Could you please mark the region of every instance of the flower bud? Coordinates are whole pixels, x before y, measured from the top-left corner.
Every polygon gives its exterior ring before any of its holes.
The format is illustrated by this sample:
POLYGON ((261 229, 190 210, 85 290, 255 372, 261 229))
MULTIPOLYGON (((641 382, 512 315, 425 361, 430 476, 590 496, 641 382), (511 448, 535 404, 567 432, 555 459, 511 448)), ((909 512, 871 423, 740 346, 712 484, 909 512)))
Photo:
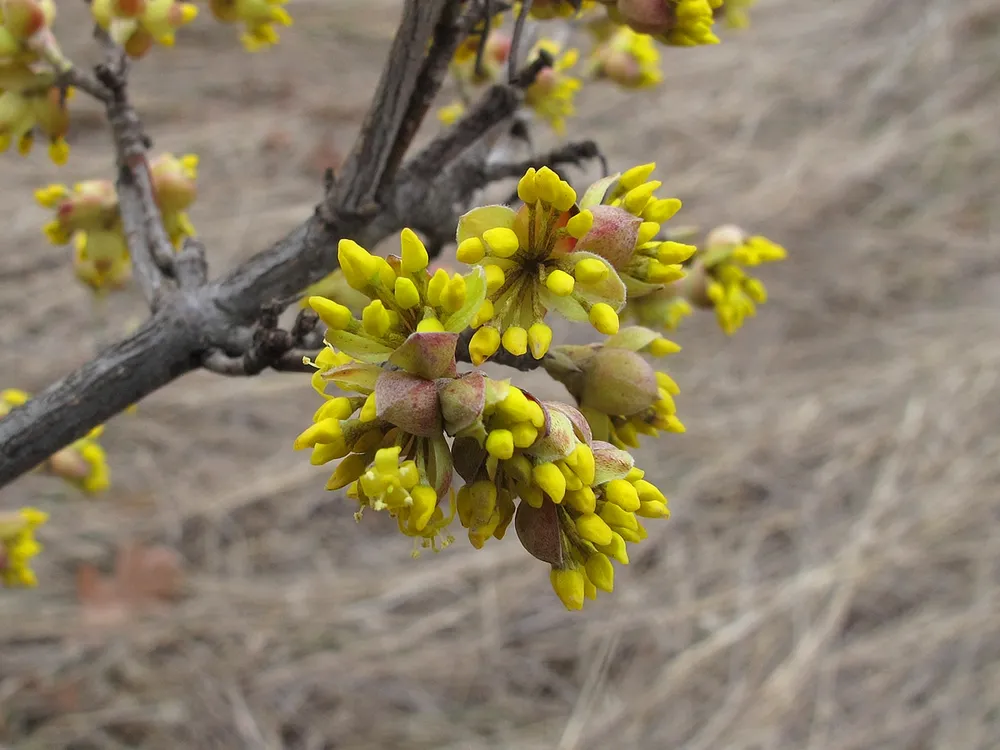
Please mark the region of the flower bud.
POLYGON ((642 222, 641 218, 630 213, 622 208, 604 205, 596 205, 589 210, 595 217, 589 231, 576 243, 575 251, 592 252, 605 258, 617 269, 624 267, 632 257, 642 222))
POLYGON ((437 391, 434 382, 400 371, 385 371, 378 378, 374 391, 377 417, 391 423, 405 432, 424 437, 431 437, 440 434, 442 429, 441 413, 437 391))
POLYGON ((525 501, 518 505, 514 520, 515 530, 519 540, 527 552, 537 559, 553 565, 561 565, 564 558, 563 545, 557 507, 552 502, 545 502, 538 509, 525 501))
POLYGON ((183 211, 190 206, 196 196, 196 184, 198 157, 190 154, 178 158, 171 153, 160 155, 150 162, 150 169, 158 205, 163 213, 183 211))
POLYGON ((658 387, 654 369, 640 354, 624 349, 601 347, 585 364, 580 384, 579 398, 581 405, 611 415, 629 416, 649 407, 657 400, 658 387))

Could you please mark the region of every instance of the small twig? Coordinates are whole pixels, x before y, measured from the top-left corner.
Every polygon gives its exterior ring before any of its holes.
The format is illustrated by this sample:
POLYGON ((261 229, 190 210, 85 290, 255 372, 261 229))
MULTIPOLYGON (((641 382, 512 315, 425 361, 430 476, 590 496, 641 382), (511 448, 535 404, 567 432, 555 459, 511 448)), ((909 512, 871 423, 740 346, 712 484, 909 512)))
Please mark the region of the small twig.
POLYGON ((115 146, 119 172, 117 186, 122 223, 138 283, 151 307, 156 308, 161 301, 163 281, 174 274, 174 248, 165 230, 157 202, 147 155, 151 142, 144 132, 140 119, 128 97, 127 88, 128 61, 124 51, 113 42, 105 31, 97 26, 94 34, 105 50, 107 60, 95 68, 95 76, 109 96, 104 100, 115 146))
POLYGON ((111 98, 111 92, 96 79, 74 66, 61 71, 57 75, 56 82, 65 98, 66 90, 70 87, 81 90, 97 100, 107 104, 111 98))
POLYGON ((269 368, 289 372, 311 372, 312 368, 302 362, 304 356, 314 356, 321 344, 316 343, 313 339, 319 319, 315 312, 310 309, 300 310, 292 327, 288 332, 278 327, 280 313, 285 309, 282 301, 276 300, 262 307, 260 318, 253 331, 249 347, 242 355, 230 355, 220 349, 212 349, 202 358, 202 365, 210 371, 229 376, 255 376, 269 368))
POLYGON ((555 167, 560 165, 569 164, 576 166, 582 166, 581 162, 594 159, 599 160, 604 175, 608 175, 608 166, 607 161, 594 140, 585 140, 566 144, 547 153, 517 162, 507 162, 486 165, 484 177, 487 182, 494 182, 502 179, 522 176, 527 169, 532 168, 538 169, 544 166, 555 167))
POLYGON ((511 42, 511 47, 508 60, 508 81, 513 84, 517 76, 517 70, 519 51, 519 47, 527 18, 533 4, 533 0, 522 0, 522 5, 516 19, 511 42))
POLYGON ((483 28, 477 48, 474 69, 474 75, 477 80, 481 80, 485 77, 485 73, 483 69, 484 56, 488 38, 492 29, 492 19, 494 14, 493 5, 493 0, 483 0, 484 16, 482 20, 483 28))
POLYGON ((174 265, 174 272, 178 283, 182 288, 189 289, 200 287, 207 281, 208 271, 206 248, 200 240, 192 237, 187 237, 180 251, 176 257, 174 265))
MULTIPOLYGON (((487 362, 513 368, 523 372, 528 372, 542 367, 545 360, 549 355, 545 355, 540 359, 536 359, 530 354, 514 355, 501 348, 487 362)), ((460 334, 456 348, 456 358, 458 362, 473 363, 469 350, 469 344, 475 331, 468 329, 460 334)))

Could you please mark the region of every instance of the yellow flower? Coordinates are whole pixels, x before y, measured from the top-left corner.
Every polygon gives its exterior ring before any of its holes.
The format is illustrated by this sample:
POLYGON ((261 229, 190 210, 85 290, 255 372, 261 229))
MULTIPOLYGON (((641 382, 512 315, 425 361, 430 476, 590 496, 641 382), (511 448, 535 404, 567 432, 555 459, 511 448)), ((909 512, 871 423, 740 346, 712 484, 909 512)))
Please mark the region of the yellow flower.
POLYGON ((767 292, 762 282, 746 272, 745 268, 783 260, 787 257, 786 249, 761 236, 749 236, 738 227, 727 225, 713 230, 706 238, 704 248, 699 251, 692 267, 692 278, 687 288, 687 296, 697 306, 714 308, 719 325, 727 335, 731 335, 742 326, 746 318, 755 316, 757 306, 766 302, 767 292))
POLYGON ((198 9, 194 4, 172 0, 147 0, 141 3, 112 0, 94 0, 90 4, 92 14, 97 24, 107 31, 116 42, 121 45, 130 57, 139 58, 145 55, 155 43, 169 48, 175 44, 175 31, 192 22, 197 15, 198 9))
POLYGON ((373 255, 352 240, 342 239, 338 247, 340 267, 349 286, 371 300, 357 320, 346 306, 322 296, 310 296, 307 302, 327 326, 326 340, 332 345, 358 360, 375 363, 386 361, 413 333, 446 332, 457 333, 468 327, 478 313, 486 295, 486 276, 482 269, 475 269, 466 276, 451 275, 439 268, 432 276, 428 269, 429 258, 425 246, 411 229, 404 229, 400 234, 401 256, 391 256, 387 259, 373 255))
POLYGON ((634 320, 642 325, 671 331, 676 330, 683 319, 692 315, 693 311, 692 305, 681 293, 679 288, 683 281, 653 292, 647 295, 629 299, 622 313, 624 317, 634 320))
POLYGON ((465 105, 460 102, 454 102, 440 108, 437 112, 437 117, 442 124, 449 125, 453 124, 461 118, 465 111, 465 105))
POLYGON ((640 34, 625 26, 617 27, 610 38, 596 46, 591 54, 589 65, 592 74, 599 78, 606 78, 627 89, 639 89, 655 86, 663 80, 659 67, 659 53, 650 35, 640 34))
POLYGON ((662 43, 674 46, 693 46, 718 43, 719 39, 712 30, 715 9, 722 5, 723 0, 600 0, 606 5, 610 18, 621 24, 626 24, 639 33, 649 34, 662 43))
POLYGON ((575 65, 578 59, 577 49, 570 49, 562 52, 559 42, 543 39, 537 43, 528 56, 527 60, 533 60, 542 49, 551 54, 554 60, 553 66, 542 70, 525 93, 525 104, 550 125, 557 134, 563 135, 566 129, 565 122, 566 118, 574 114, 573 100, 581 85, 580 79, 567 75, 567 71, 575 65))
POLYGON ((294 22, 284 6, 289 0, 210 0, 211 11, 217 20, 227 23, 243 23, 246 28, 240 39, 247 51, 254 52, 273 45, 279 41, 279 37, 274 27, 278 25, 288 27, 294 22))
POLYGON ((7 587, 33 587, 37 585, 37 578, 29 563, 32 558, 38 555, 42 548, 35 538, 35 530, 48 520, 48 514, 32 507, 26 507, 15 513, 0 513, 0 581, 7 587))
POLYGON ((69 154, 69 147, 65 139, 69 126, 69 118, 65 102, 72 97, 74 90, 69 88, 64 98, 58 88, 51 85, 51 73, 39 73, 36 80, 37 88, 26 87, 21 90, 0 90, 0 152, 5 151, 14 143, 21 155, 28 155, 33 147, 35 130, 39 131, 49 140, 49 158, 57 165, 65 164, 69 154))
POLYGON ((524 204, 516 211, 506 206, 487 206, 474 209, 460 218, 457 233, 457 257, 460 262, 479 265, 486 271, 487 299, 472 325, 478 328, 469 345, 473 363, 479 365, 502 347, 516 356, 529 352, 538 360, 547 352, 553 335, 543 319, 550 308, 572 321, 590 321, 601 333, 612 334, 618 329, 617 313, 625 303, 625 287, 608 260, 594 253, 575 250, 579 239, 592 230, 594 222, 576 211, 576 192, 551 169, 544 167, 537 171, 529 168, 518 184, 518 194, 524 204))

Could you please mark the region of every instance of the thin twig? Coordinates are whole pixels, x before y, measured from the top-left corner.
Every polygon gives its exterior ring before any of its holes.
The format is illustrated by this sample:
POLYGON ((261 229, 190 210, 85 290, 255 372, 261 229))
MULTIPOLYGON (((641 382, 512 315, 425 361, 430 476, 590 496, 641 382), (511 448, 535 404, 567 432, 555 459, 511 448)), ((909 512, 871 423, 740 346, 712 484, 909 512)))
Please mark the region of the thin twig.
POLYGON ((525 24, 533 4, 533 0, 522 0, 522 5, 516 19, 511 42, 511 47, 508 60, 508 82, 513 83, 517 76, 517 71, 519 52, 519 47, 523 33, 525 24))

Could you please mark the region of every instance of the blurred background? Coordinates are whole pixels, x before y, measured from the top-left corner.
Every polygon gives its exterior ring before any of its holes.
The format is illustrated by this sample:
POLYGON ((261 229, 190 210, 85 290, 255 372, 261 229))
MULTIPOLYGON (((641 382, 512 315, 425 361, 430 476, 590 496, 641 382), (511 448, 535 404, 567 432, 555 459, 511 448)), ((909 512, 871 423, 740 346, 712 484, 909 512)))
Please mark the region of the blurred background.
MULTIPOLYGON (((734 338, 723 336, 710 313, 690 319, 674 337, 685 349, 666 364, 682 388, 678 410, 689 431, 639 451, 639 460, 671 499, 672 519, 649 524, 650 536, 617 577, 616 591, 578 613, 566 613, 549 588, 547 567, 529 557, 512 535, 477 552, 461 538, 444 552, 411 559, 411 544, 379 513, 354 523, 352 503, 322 489, 327 473, 290 448, 319 403, 305 376, 273 373, 240 381, 201 373, 186 377, 108 424, 104 438, 114 482, 106 494, 87 500, 52 477, 30 475, 0 492, 2 509, 32 504, 50 511, 36 590, 0 593, 0 746, 14 748, 421 748, 448 749, 759 748, 826 750, 995 748, 1000 734, 1000 256, 998 249, 1000 1, 990 0, 759 0, 749 31, 725 33, 721 46, 664 52, 665 83, 651 93, 629 95, 603 85, 583 89, 570 135, 598 139, 615 170, 656 159, 664 193, 684 200, 681 224, 739 223, 788 247, 790 260, 761 269, 772 299, 734 338), (139 613, 104 578, 138 545, 160 545, 143 558, 172 599, 139 613)), ((200 155, 199 197, 191 212, 216 275, 267 245, 310 214, 326 166, 338 166, 360 124, 400 12, 396 0, 295 0, 288 6, 296 21, 272 51, 247 56, 232 29, 202 19, 135 68, 134 98, 159 149, 200 155)), ((77 100, 70 164, 57 171, 43 155, 3 157, 0 211, 0 386, 40 391, 141 319, 145 307, 134 289, 98 306, 73 276, 67 248, 49 245, 40 231, 48 216, 30 194, 44 184, 112 176, 108 135, 96 106, 77 100)), ((75 59, 95 58, 76 3, 61 3, 57 32, 75 59)), ((554 396, 559 386, 529 377, 527 385, 554 396)), ((570 178, 579 187, 598 174, 576 170, 570 178)))

